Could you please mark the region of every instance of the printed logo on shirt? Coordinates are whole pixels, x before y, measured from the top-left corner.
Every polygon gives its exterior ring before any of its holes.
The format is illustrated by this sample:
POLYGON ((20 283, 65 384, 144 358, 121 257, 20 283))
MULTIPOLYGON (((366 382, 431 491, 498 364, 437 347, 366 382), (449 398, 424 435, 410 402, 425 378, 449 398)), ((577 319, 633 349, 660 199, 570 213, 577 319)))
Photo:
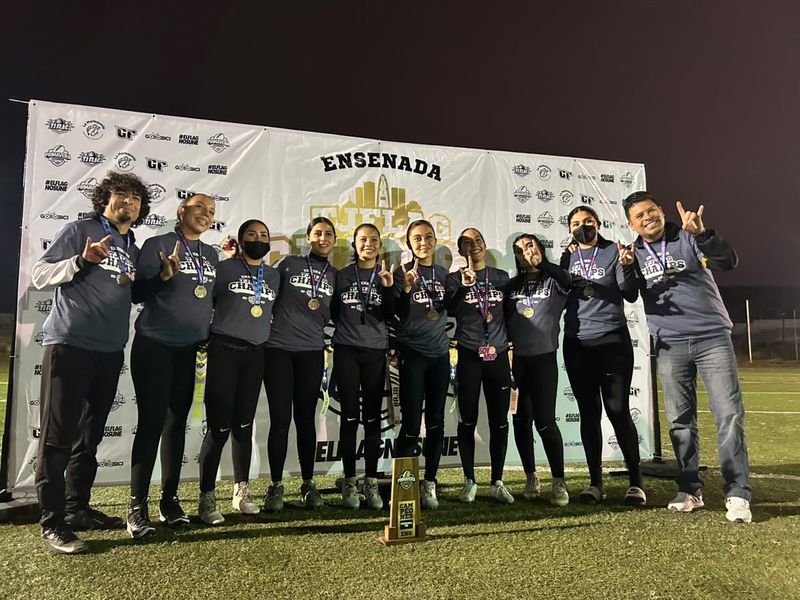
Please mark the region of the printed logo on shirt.
MULTIPOLYGON (((428 289, 432 292, 434 302, 443 302, 445 295, 445 287, 443 283, 438 280, 431 280, 426 277, 427 285, 428 289)), ((419 281, 415 284, 415 288, 411 294, 411 298, 415 303, 429 305, 429 294, 421 287, 421 281, 419 281)))
POLYGON ((519 164, 512 167, 512 173, 523 178, 531 173, 531 168, 523 164, 519 164))
POLYGON ((110 272, 113 277, 115 277, 123 271, 123 265, 120 259, 121 254, 124 258, 125 265, 127 271, 131 276, 135 276, 135 268, 127 252, 124 247, 116 246, 116 251, 111 253, 97 265, 104 270, 110 272))
POLYGON ((63 180, 54 180, 49 179, 45 181, 44 189, 47 191, 66 192, 68 188, 68 182, 63 180))
POLYGON ((551 290, 549 286, 536 285, 532 286, 528 285, 526 290, 516 290, 511 293, 510 299, 520 304, 521 307, 527 306, 527 298, 542 300, 551 297, 551 290))
MULTIPOLYGON (((302 289, 305 294, 311 297, 311 282, 307 268, 300 274, 289 277, 289 283, 294 287, 302 289)), ((327 276, 320 281, 318 292, 324 295, 332 297, 335 291, 333 287, 329 282, 327 276)), ((315 282, 319 281, 319 279, 321 273, 319 269, 313 268, 314 272, 315 282)))
POLYGON ((105 132, 105 128, 104 124, 96 120, 89 120, 83 123, 83 132, 86 137, 91 140, 96 140, 102 138, 105 132))
MULTIPOLYGON (((357 282, 352 281, 350 288, 341 293, 340 297, 341 303, 352 307, 358 311, 363 311, 363 307, 358 289, 357 282)), ((377 280, 373 282, 372 290, 369 289, 369 280, 363 281, 362 279, 361 284, 362 294, 366 295, 369 290, 370 294, 368 304, 376 307, 382 305, 382 298, 379 290, 380 284, 377 280)))
MULTIPOLYGON (((182 248, 181 252, 180 271, 192 277, 192 281, 196 281, 197 270, 193 261, 187 257, 185 248, 182 248)), ((204 277, 207 281, 215 279, 216 275, 215 267, 213 266, 205 256, 202 256, 204 277)), ((196 261, 198 256, 197 252, 193 252, 196 261)))
POLYGON ((58 134, 62 134, 70 132, 73 129, 74 125, 72 121, 67 120, 60 118, 50 119, 46 122, 46 125, 49 130, 58 134))
POLYGON ((71 156, 67 149, 62 145, 57 145, 45 152, 45 158, 55 166, 58 167, 62 166, 71 159, 71 156))
MULTIPOLYGON (((479 286, 483 287, 483 283, 479 282, 468 289, 463 300, 469 304, 477 304, 479 301, 479 293, 482 297, 483 292, 478 291, 479 286)), ((502 303, 504 296, 503 292, 495 288, 491 281, 489 283, 488 298, 490 305, 494 306, 502 303)))
MULTIPOLYGON (((658 260, 649 254, 643 257, 640 253, 636 253, 642 275, 648 282, 648 287, 652 287, 652 284, 658 284, 664 273, 664 268, 660 259, 660 247, 653 246, 654 252, 658 255, 658 260)), ((685 270, 687 266, 685 260, 677 260, 672 256, 667 248, 665 260, 666 264, 666 275, 669 276, 679 273, 685 270)))
MULTIPOLYGON (((247 274, 241 274, 238 280, 230 282, 227 289, 233 293, 242 295, 245 300, 252 304, 254 303, 255 293, 253 282, 253 278, 247 274)), ((262 290, 261 303, 274 302, 277 296, 276 292, 270 288, 266 281, 263 281, 263 286, 262 290)))
POLYGON ((127 364, 123 362, 122 366, 120 370, 120 374, 123 375, 128 373, 129 369, 128 365, 127 364))
MULTIPOLYGON (((570 273, 574 275, 578 275, 582 277, 585 277, 579 261, 579 256, 577 250, 572 256, 574 260, 570 267, 570 273)), ((590 269, 588 279, 593 280, 600 279, 606 275, 606 269, 596 265, 590 269)), ((584 255, 584 263, 587 267, 591 261, 591 255, 588 256, 584 255)))

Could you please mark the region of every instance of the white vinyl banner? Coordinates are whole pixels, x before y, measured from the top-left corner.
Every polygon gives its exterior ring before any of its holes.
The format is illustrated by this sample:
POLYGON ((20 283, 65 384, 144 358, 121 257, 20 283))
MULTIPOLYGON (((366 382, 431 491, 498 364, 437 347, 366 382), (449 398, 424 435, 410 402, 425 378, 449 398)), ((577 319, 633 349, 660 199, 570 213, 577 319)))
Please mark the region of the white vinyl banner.
MULTIPOLYGON (((217 246, 247 218, 260 218, 269 225, 272 237, 271 265, 285 255, 306 253, 305 226, 312 217, 323 215, 334 221, 339 238, 331 261, 338 268, 350 261, 350 240, 358 223, 374 223, 382 231, 387 259, 393 267, 410 257, 405 245, 406 224, 421 217, 434 223, 438 240, 437 262, 452 270, 464 264, 454 243, 464 227, 480 228, 491 251, 487 263, 514 272, 512 241, 521 231, 537 234, 555 262, 568 242, 567 215, 573 207, 586 203, 599 213, 605 238, 630 242, 632 238, 620 202, 632 190, 645 189, 644 165, 539 155, 418 145, 34 101, 30 105, 18 297, 9 473, 9 484, 18 492, 32 489, 38 437, 43 323, 52 306, 52 291, 36 291, 31 285, 31 268, 63 225, 91 214, 91 191, 109 170, 137 173, 149 186, 152 212, 135 232, 139 246, 150 236, 172 231, 178 202, 194 192, 204 192, 216 200, 216 224, 202 239, 217 246)), ((97 484, 121 484, 129 481, 131 445, 137 422, 136 399, 129 371, 129 345, 116 396, 98 453, 97 484)), ((634 346, 635 365, 631 393, 631 413, 640 435, 642 459, 652 458, 653 427, 648 335, 640 302, 624 306, 634 346)), ((558 419, 564 440, 566 461, 580 463, 585 460, 580 437, 580 418, 559 353, 558 419)), ((319 473, 340 473, 339 408, 334 392, 328 412, 318 417, 316 467, 319 473)), ((206 428, 200 406, 188 422, 183 477, 198 478, 198 451, 206 428)), ((266 476, 267 397, 262 393, 256 418, 251 476, 266 476)), ((457 414, 451 394, 447 401, 443 465, 460 465, 456 435, 457 414)), ((390 387, 387 382, 381 470, 389 470, 400 417, 390 422, 390 387)), ((488 431, 483 404, 477 435, 476 464, 488 464, 488 431)), ((603 418, 604 459, 622 460, 610 422, 603 418)), ((287 471, 298 472, 294 438, 290 439, 287 471)), ((520 464, 511 434, 507 464, 520 464)), ((220 476, 232 475, 228 452, 224 454, 220 476)), ((536 462, 547 463, 537 436, 536 462)), ((140 309, 131 307, 131 334, 140 309)))

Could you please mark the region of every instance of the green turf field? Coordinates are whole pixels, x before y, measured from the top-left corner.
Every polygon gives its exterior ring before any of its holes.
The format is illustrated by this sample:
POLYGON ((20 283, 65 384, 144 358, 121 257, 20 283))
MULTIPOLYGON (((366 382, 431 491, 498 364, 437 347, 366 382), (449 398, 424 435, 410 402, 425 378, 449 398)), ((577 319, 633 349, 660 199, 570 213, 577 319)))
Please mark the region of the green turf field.
MULTIPOLYGON (((424 514, 433 540, 421 544, 384 548, 376 540, 388 513, 349 512, 335 506, 337 495, 324 496, 329 506, 314 513, 291 507, 281 514, 248 518, 228 514, 229 503, 220 503, 228 520, 223 527, 211 528, 195 524, 178 534, 161 528, 153 541, 135 544, 123 531, 84 533, 92 548, 88 555, 70 557, 49 555, 38 538, 38 526, 0 525, 0 598, 383 598, 800 598, 800 370, 795 366, 765 366, 742 369, 741 375, 748 414, 746 427, 753 474, 754 524, 735 525, 725 522, 711 414, 699 414, 705 464, 709 464, 704 510, 688 515, 671 514, 663 508, 676 491, 671 481, 647 478, 648 509, 629 509, 619 504, 628 482, 622 477, 607 478, 609 500, 599 508, 573 504, 558 510, 543 500, 525 502, 519 493, 516 504, 502 507, 488 499, 488 470, 479 470, 479 497, 474 505, 464 506, 454 500, 462 479, 457 469, 443 471, 440 510, 424 514)), ((124 514, 125 488, 97 489, 94 502, 109 513, 124 514)), ((198 494, 196 484, 181 486, 185 508, 194 513, 198 494)), ((582 469, 568 473, 569 490, 575 495, 588 482, 582 469)), ((517 493, 523 489, 522 471, 509 471, 505 482, 517 493)), ((287 498, 294 504, 299 481, 289 481, 287 498)), ((262 495, 267 482, 259 480, 253 486, 262 495)), ((228 481, 219 487, 220 497, 230 492, 228 481)), ((332 485, 330 477, 318 481, 321 487, 332 485)), ((664 434, 665 454, 672 452, 664 434)))

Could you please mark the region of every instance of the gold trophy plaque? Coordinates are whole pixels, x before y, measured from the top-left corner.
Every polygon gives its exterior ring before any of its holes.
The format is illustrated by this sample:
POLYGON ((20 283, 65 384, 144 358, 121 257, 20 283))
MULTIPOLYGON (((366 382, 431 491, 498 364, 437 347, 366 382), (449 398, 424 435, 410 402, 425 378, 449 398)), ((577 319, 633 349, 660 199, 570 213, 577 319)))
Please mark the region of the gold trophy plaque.
POLYGON ((426 527, 421 518, 420 503, 420 494, 417 457, 393 458, 391 495, 389 524, 385 526, 384 531, 379 537, 380 542, 385 545, 391 545, 423 541, 427 540, 426 527))

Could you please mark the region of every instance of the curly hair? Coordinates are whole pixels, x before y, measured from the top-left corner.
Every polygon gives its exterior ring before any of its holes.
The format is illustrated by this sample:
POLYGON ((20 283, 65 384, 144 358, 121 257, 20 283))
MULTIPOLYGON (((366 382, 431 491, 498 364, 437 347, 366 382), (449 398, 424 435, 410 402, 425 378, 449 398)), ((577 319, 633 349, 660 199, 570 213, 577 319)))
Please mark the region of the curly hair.
POLYGON ((91 200, 94 212, 97 216, 102 215, 110 200, 111 192, 129 192, 139 196, 141 200, 139 215, 137 220, 130 225, 135 226, 140 225, 148 215, 150 210, 150 196, 147 187, 138 176, 131 173, 121 173, 109 171, 105 179, 94 188, 91 200))

